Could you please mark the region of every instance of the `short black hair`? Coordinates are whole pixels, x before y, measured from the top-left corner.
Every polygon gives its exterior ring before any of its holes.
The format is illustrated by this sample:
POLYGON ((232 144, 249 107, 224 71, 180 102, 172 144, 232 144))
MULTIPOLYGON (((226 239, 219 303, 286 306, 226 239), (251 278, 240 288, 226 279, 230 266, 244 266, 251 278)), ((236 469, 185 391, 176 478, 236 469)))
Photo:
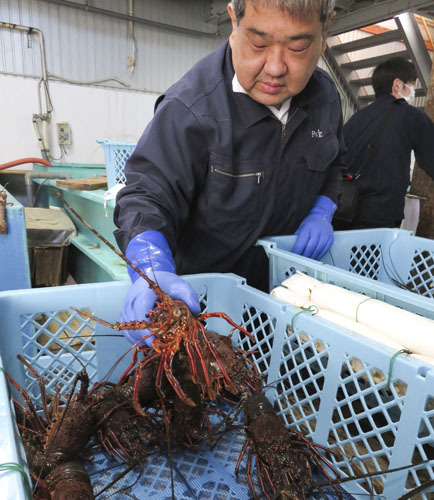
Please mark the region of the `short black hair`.
POLYGON ((318 13, 321 23, 324 25, 329 22, 334 11, 336 0, 232 0, 231 2, 235 13, 237 24, 238 24, 244 15, 247 1, 249 1, 254 8, 259 4, 263 4, 270 8, 285 10, 295 17, 305 18, 309 19, 318 13))
POLYGON ((393 82, 397 77, 404 83, 415 82, 417 78, 417 74, 413 63, 401 57, 393 57, 379 64, 374 70, 372 78, 372 85, 374 89, 376 97, 383 95, 391 95, 393 82))

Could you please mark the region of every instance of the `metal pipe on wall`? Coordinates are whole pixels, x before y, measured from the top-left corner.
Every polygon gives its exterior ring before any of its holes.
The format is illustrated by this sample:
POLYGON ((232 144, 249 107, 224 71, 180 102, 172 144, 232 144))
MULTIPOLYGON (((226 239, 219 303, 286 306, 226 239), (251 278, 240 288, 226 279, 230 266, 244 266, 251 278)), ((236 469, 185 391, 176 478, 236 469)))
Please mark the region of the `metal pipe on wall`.
POLYGON ((72 175, 68 173, 52 172, 38 172, 32 171, 25 174, 25 185, 27 197, 27 207, 34 207, 33 190, 33 186, 32 179, 35 178, 52 179, 56 178, 61 179, 67 179, 72 178, 72 175))
MULTIPOLYGON (((130 70, 130 74, 132 75, 134 71, 136 64, 136 42, 134 32, 134 22, 130 20, 128 23, 128 35, 131 40, 132 48, 132 55, 127 57, 127 65, 130 70)), ((134 16, 134 0, 129 0, 128 14, 132 19, 134 16)))
POLYGON ((48 76, 46 62, 45 46, 42 31, 36 28, 0 21, 0 28, 22 31, 27 33, 27 35, 36 34, 39 39, 39 44, 41 56, 41 60, 42 76, 39 81, 38 86, 38 92, 39 114, 33 114, 33 124, 35 131, 39 148, 44 159, 49 161, 50 151, 48 141, 48 125, 50 121, 53 108, 48 88, 48 76), (45 113, 43 110, 41 95, 41 83, 44 87, 45 101, 45 113), (39 126, 40 122, 42 125, 42 135, 39 126))
POLYGON ((44 81, 48 81, 47 71, 46 66, 45 47, 43 38, 42 31, 36 28, 31 27, 7 22, 0 21, 0 26, 7 29, 24 31, 29 35, 35 33, 38 35, 41 54, 42 78, 44 81))
POLYGON ((43 1, 65 7, 75 8, 81 10, 129 21, 131 21, 153 27, 169 30, 191 35, 202 36, 214 38, 220 35, 219 29, 213 32, 202 31, 159 22, 137 17, 92 6, 88 4, 79 4, 73 1, 65 0, 43 0, 43 1))

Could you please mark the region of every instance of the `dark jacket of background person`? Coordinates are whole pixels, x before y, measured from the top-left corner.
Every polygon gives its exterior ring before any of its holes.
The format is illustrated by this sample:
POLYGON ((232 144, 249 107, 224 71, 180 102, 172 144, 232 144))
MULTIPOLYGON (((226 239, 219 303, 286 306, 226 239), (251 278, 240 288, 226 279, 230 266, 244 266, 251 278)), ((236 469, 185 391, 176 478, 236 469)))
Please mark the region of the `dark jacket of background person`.
POLYGON ((392 95, 381 95, 370 105, 354 114, 344 126, 344 138, 348 150, 346 161, 349 173, 356 172, 367 152, 367 147, 373 140, 381 121, 392 106, 399 107, 381 140, 381 144, 369 163, 364 165, 358 183, 360 194, 357 216, 351 227, 399 227, 404 215, 405 194, 410 183, 410 173, 411 153, 413 149, 418 165, 434 178, 434 125, 428 115, 409 104, 403 99, 397 99, 392 95))
MULTIPOLYGON (((337 202, 337 180, 341 174, 343 138, 340 101, 334 84, 328 75, 320 69, 315 70, 305 89, 292 99, 288 121, 285 128, 269 109, 246 95, 232 92, 233 70, 230 45, 226 43, 194 66, 183 78, 169 89, 126 165, 128 185, 118 193, 114 222, 120 228, 114 233, 122 251, 134 236, 146 230, 156 230, 164 235, 175 254, 176 267, 179 274, 210 272, 235 272, 249 278, 256 240, 262 236, 293 233, 310 210, 317 195, 322 194, 337 202)), ((265 271, 268 280, 268 266, 265 271)))

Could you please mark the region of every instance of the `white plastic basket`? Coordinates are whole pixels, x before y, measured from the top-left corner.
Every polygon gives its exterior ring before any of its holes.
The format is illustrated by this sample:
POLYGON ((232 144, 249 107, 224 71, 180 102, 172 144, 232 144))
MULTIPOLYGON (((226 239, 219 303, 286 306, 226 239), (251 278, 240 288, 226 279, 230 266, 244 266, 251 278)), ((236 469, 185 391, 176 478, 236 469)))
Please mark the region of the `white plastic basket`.
MULTIPOLYGON (((318 443, 336 449, 333 465, 347 475, 370 470, 381 471, 413 463, 417 464, 410 470, 380 475, 375 480, 361 480, 344 483, 343 488, 358 500, 369 497, 371 485, 374 494, 386 500, 394 500, 413 487, 434 476, 434 369, 405 355, 396 358, 388 386, 389 365, 393 352, 374 341, 363 339, 327 322, 274 300, 271 296, 247 286, 242 279, 233 275, 206 274, 185 277, 197 292, 205 312, 225 311, 235 322, 243 325, 256 339, 255 345, 245 336, 235 333, 232 340, 242 349, 255 352, 251 355, 267 386, 267 397, 276 403, 288 425, 294 425, 318 443)), ((0 315, 3 324, 0 339, 0 351, 3 368, 27 390, 37 405, 39 396, 37 382, 15 357, 20 353, 45 377, 51 380, 47 391, 54 391, 54 384, 60 385, 63 392, 68 392, 75 374, 82 368, 76 357, 85 365, 92 381, 102 380, 114 363, 129 347, 127 341, 111 330, 82 317, 68 308, 86 308, 107 321, 117 321, 124 296, 130 284, 125 281, 0 293, 0 315), (60 354, 52 351, 51 346, 62 347, 60 354)), ((234 467, 244 440, 241 432, 226 434, 219 447, 174 455, 176 499, 180 500, 209 498, 213 500, 249 498, 245 475, 235 476, 234 467)), ((23 462, 18 434, 12 422, 13 417, 4 375, 0 372, 0 462, 23 462)), ((131 493, 138 498, 170 499, 170 474, 166 458, 161 455, 149 462, 131 493)), ((98 491, 123 469, 121 465, 98 455, 90 466, 93 488, 98 491)), ((16 472, 0 473, 1 498, 9 500, 24 500, 21 478, 16 472)), ((210 319, 207 328, 227 335, 232 328, 222 319, 210 319)), ((111 376, 116 381, 131 359, 127 355, 111 376)), ((434 492, 424 492, 419 497, 424 500, 433 499, 434 492)), ((131 476, 116 486, 132 483, 131 476)))
POLYGON ((117 184, 126 182, 126 178, 124 172, 125 163, 131 155, 136 146, 136 143, 111 141, 106 139, 97 141, 104 149, 106 168, 108 188, 110 188, 117 184))

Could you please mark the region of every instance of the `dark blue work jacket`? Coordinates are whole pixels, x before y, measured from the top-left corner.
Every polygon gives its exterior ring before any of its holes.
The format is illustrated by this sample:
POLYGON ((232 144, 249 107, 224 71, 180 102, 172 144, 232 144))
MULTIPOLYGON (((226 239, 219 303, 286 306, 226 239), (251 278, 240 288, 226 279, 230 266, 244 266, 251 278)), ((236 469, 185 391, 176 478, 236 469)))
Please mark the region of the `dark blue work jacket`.
POLYGON ((362 166, 358 183, 360 195, 357 214, 354 226, 366 224, 375 227, 398 226, 404 215, 405 194, 410 183, 411 152, 413 149, 418 165, 434 178, 434 124, 427 114, 410 105, 403 99, 396 100, 393 95, 385 95, 377 98, 373 103, 354 114, 344 126, 344 136, 348 150, 346 161, 350 173, 355 172, 362 166), (388 124, 375 151, 368 164, 364 161, 368 145, 372 142, 385 115, 391 109, 392 105, 397 107, 392 123, 388 124))
POLYGON ((206 272, 234 272, 237 262, 242 261, 261 236, 293 233, 310 210, 317 194, 327 195, 336 202, 338 194, 337 180, 341 174, 342 118, 339 98, 334 84, 326 73, 317 68, 304 90, 292 100, 287 124, 284 128, 267 107, 254 101, 246 94, 232 93, 233 70, 230 46, 226 43, 198 63, 160 99, 154 116, 139 141, 125 168, 127 186, 118 193, 114 220, 119 229, 114 233, 120 247, 123 251, 132 237, 146 230, 160 231, 165 235, 174 254, 179 274, 206 272))

